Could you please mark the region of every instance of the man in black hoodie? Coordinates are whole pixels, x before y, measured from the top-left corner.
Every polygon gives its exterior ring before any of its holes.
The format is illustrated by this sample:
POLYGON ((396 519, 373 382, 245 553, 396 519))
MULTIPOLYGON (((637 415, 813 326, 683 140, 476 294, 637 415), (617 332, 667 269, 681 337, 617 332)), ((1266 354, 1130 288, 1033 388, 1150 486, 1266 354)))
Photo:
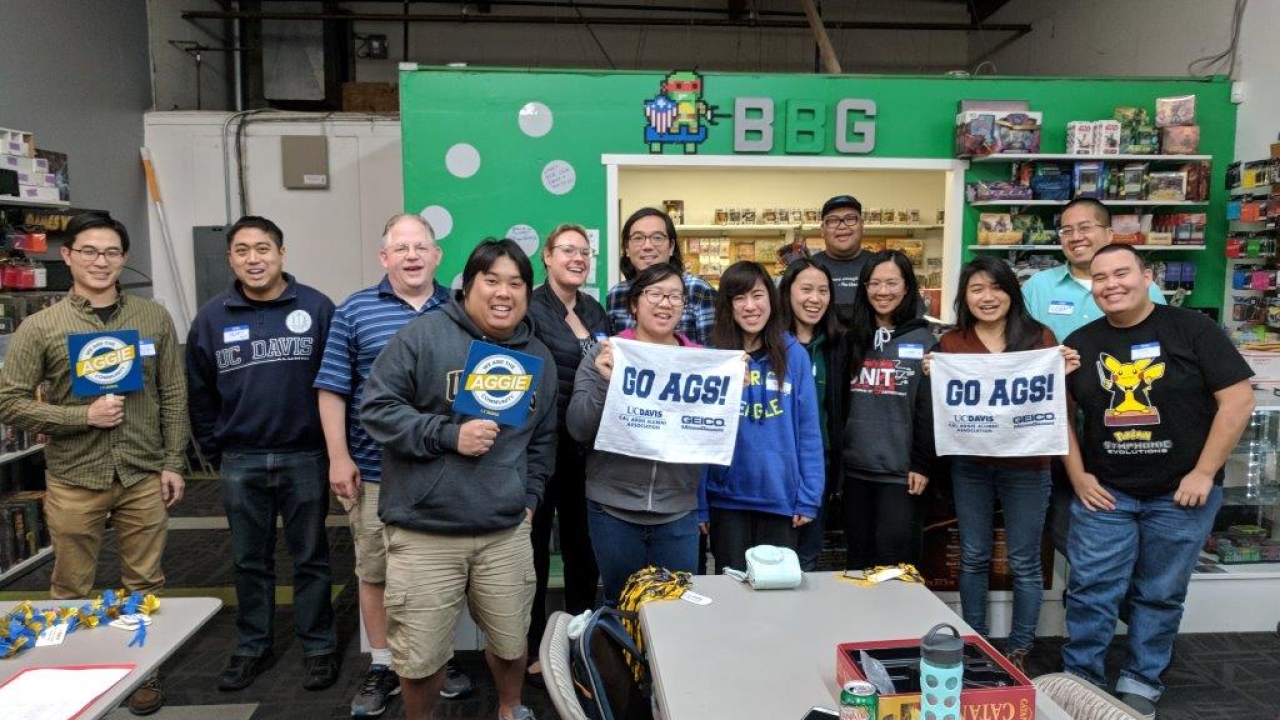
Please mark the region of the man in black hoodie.
POLYGON ((464 602, 487 637, 486 659, 498 685, 500 720, 532 720, 532 712, 520 702, 527 654, 526 632, 536 583, 530 536, 532 514, 540 502, 545 481, 554 467, 556 436, 556 368, 551 352, 534 336, 526 315, 533 280, 531 262, 513 240, 485 240, 474 249, 464 268, 461 302, 410 322, 390 342, 375 361, 364 394, 360 417, 369 435, 383 447, 383 475, 379 507, 387 548, 385 603, 389 641, 409 720, 430 718, 451 656, 454 633, 464 602), (528 415, 520 426, 500 428, 493 420, 469 418, 453 411, 471 343, 478 340, 543 359, 528 415))

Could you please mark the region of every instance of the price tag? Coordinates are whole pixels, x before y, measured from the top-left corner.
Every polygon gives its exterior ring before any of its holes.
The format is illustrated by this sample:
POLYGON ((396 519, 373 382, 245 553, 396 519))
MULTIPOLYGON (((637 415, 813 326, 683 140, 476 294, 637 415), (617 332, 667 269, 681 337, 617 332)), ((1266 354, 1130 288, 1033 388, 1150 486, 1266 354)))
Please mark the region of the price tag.
POLYGON ((69 626, 65 623, 60 623, 45 629, 38 635, 35 646, 39 647, 59 645, 64 641, 69 626))

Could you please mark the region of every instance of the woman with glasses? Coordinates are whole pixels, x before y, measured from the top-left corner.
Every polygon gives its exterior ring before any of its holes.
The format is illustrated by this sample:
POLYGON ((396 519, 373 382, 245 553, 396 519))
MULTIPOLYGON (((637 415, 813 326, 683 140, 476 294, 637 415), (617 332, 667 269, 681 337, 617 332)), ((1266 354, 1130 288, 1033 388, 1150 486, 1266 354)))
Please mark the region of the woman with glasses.
MULTIPOLYGON (((793 334, 807 353, 811 364, 818 402, 819 418, 825 468, 824 500, 840 486, 840 452, 832 452, 832 439, 839 440, 841 429, 837 421, 845 386, 838 374, 843 367, 843 337, 832 302, 834 293, 832 277, 827 269, 809 257, 801 257, 788 264, 779 284, 779 309, 784 329, 793 334)), ((821 506, 814 521, 800 527, 797 548, 802 570, 816 571, 823 544, 825 512, 821 506)))
MULTIPOLYGON (((575 615, 596 606, 598 574, 587 526, 585 490, 585 448, 570 437, 565 429, 565 417, 576 373, 584 354, 607 336, 607 319, 601 303, 580 291, 595 259, 584 226, 562 223, 549 234, 542 252, 547 281, 533 291, 529 308, 535 335, 549 348, 556 362, 558 384, 557 417, 559 430, 555 471, 545 486, 543 499, 535 513, 531 537, 537 581, 528 636, 529 648, 539 647, 545 627, 546 615, 545 599, 550 565, 550 542, 554 515, 559 517, 559 543, 563 564, 565 610, 575 615)), ((528 673, 540 677, 540 668, 535 654, 528 673)))
POLYGON ((707 345, 714 321, 715 291, 704 279, 685 272, 674 222, 665 211, 651 207, 644 207, 634 212, 624 223, 621 234, 621 269, 624 279, 609 289, 606 304, 612 335, 634 326, 634 319, 626 304, 630 286, 638 273, 655 264, 670 264, 679 272, 687 300, 680 314, 678 325, 679 332, 700 345, 707 345))
MULTIPOLYGON (((698 489, 702 465, 666 463, 591 449, 595 440, 613 368, 613 352, 608 339, 590 349, 579 365, 566 417, 569 435, 587 447, 586 472, 587 512, 591 541, 603 583, 606 603, 614 606, 629 575, 646 566, 655 565, 678 571, 696 571, 699 531, 697 517, 698 489)), ((656 262, 638 273, 629 285, 623 301, 631 317, 631 327, 618 334, 620 338, 673 346, 699 347, 677 329, 686 302, 685 287, 678 267, 656 262)))
POLYGON ((849 568, 917 562, 921 545, 921 496, 932 473, 935 460, 929 386, 920 369, 924 356, 932 347, 935 339, 917 312, 921 299, 910 260, 902 252, 890 251, 871 256, 859 275, 848 336, 847 387, 841 440, 845 526, 849 568))
MULTIPOLYGON (((959 586, 963 617, 979 634, 987 635, 988 580, 993 546, 993 519, 997 497, 1002 511, 1009 568, 1013 576, 1013 613, 1006 654, 1021 669, 1034 641, 1042 597, 1041 541, 1051 488, 1050 456, 1007 458, 956 456, 951 459, 954 497, 961 546, 959 586)), ((942 336, 936 351, 948 353, 1001 353, 1049 348, 1059 345, 1051 330, 1029 316, 1015 274, 1005 262, 989 256, 979 256, 962 268, 955 304, 957 327, 942 336)), ((1068 373, 1080 366, 1078 351, 1062 347, 1068 373)))
POLYGON ((824 485, 824 469, 818 403, 811 365, 805 348, 783 328, 777 292, 767 271, 759 263, 743 261, 729 267, 722 276, 712 339, 715 348, 743 350, 749 358, 733 457, 729 466, 707 466, 702 477, 705 501, 700 508, 700 521, 709 522, 711 548, 718 573, 729 567, 744 569, 747 548, 763 544, 796 548, 798 530, 818 517, 824 485))

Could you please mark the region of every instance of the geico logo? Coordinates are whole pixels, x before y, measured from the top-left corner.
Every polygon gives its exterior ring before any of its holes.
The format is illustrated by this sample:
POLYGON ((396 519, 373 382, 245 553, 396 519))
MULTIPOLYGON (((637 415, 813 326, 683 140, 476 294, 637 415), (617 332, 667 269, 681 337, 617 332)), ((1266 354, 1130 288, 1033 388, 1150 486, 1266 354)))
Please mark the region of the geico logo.
POLYGON ((692 416, 682 416, 681 422, 686 425, 694 425, 722 427, 726 424, 723 418, 692 416))
POLYGON ((464 387, 465 391, 525 391, 531 387, 532 375, 496 374, 483 374, 473 373, 468 376, 464 387))
POLYGON ((133 346, 130 346, 107 352, 79 362, 76 368, 77 375, 81 377, 113 367, 134 359, 135 353, 133 346))
POLYGON ((1040 422, 1047 421, 1053 421, 1055 418, 1055 414, 1051 412, 1047 413, 1040 413, 1018 416, 1013 419, 1014 423, 1040 422))

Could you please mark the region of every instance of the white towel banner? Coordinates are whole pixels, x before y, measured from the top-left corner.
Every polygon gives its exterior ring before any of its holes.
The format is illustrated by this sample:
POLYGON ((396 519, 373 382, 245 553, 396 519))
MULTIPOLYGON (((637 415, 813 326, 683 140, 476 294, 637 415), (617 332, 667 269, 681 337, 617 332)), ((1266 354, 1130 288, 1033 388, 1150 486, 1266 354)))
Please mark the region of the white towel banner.
POLYGON ((744 369, 742 351, 705 349, 660 345, 615 337, 611 339, 614 365, 594 449, 671 463, 728 465, 732 460, 740 411, 744 369))
POLYGON ((1021 457, 1041 455, 1065 455, 1068 451, 1065 364, 1057 347, 1041 350, 988 354, 932 353, 930 372, 935 442, 937 455, 965 455, 995 457, 1021 457))

